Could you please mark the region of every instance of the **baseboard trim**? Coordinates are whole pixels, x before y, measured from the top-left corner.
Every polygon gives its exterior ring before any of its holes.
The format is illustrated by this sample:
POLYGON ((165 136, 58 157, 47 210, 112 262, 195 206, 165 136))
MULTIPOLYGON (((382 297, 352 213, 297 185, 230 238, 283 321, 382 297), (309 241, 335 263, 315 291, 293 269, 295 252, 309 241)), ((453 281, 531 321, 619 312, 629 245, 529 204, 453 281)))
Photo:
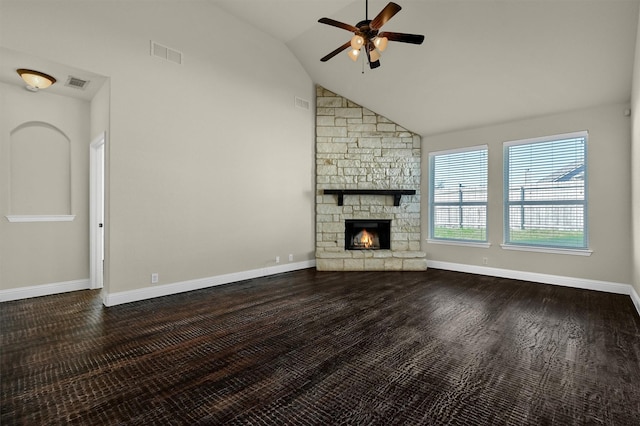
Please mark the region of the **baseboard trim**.
POLYGON ((90 289, 90 279, 83 279, 79 280, 45 284, 4 290, 0 290, 0 302, 4 302, 29 298, 45 296, 62 293, 74 291, 90 289))
POLYGON ((428 268, 439 269, 483 275, 549 284, 619 294, 629 295, 633 302, 640 316, 640 299, 632 285, 628 284, 562 276, 530 272, 487 267, 483 266, 470 265, 438 261, 427 261, 428 268))
MULTIPOLYGON (((275 266, 211 277, 116 293, 103 293, 104 306, 111 306, 179 293, 256 278, 315 267, 316 260, 306 261, 275 266)), ((549 284, 629 295, 640 316, 640 296, 633 286, 626 284, 529 272, 454 263, 437 261, 427 261, 428 268, 448 270, 549 284)), ((90 289, 90 279, 85 279, 10 289, 0 290, 0 303, 10 301, 50 295, 74 291, 90 289)))
POLYGON ((632 286, 631 290, 631 294, 630 295, 633 302, 639 315, 640 315, 640 297, 636 290, 632 286))
POLYGON ((165 296, 226 284, 256 278, 264 277, 292 271, 311 268, 315 267, 316 259, 305 261, 285 264, 263 268, 216 276, 199 279, 185 281, 121 292, 113 293, 104 293, 103 302, 107 307, 165 296))

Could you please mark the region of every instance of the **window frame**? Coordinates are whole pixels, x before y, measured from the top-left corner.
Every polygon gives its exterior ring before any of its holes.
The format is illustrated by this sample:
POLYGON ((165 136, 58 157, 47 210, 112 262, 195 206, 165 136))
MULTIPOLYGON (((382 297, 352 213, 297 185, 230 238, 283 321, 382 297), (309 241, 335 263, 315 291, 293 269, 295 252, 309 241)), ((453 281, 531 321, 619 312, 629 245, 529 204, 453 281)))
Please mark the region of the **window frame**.
POLYGON ((513 250, 533 251, 563 254, 589 255, 593 252, 589 249, 588 196, 588 131, 579 131, 540 137, 509 141, 503 143, 503 241, 502 248, 513 250), (574 139, 584 138, 584 172, 584 184, 583 188, 584 194, 582 200, 568 199, 543 201, 537 200, 525 200, 509 201, 510 172, 509 163, 509 147, 527 145, 574 139), (510 206, 546 205, 559 206, 582 205, 582 223, 583 245, 579 247, 564 245, 523 243, 511 241, 511 227, 510 206))
POLYGON ((429 209, 428 218, 428 237, 427 241, 430 243, 458 245, 474 247, 481 247, 485 248, 490 246, 489 241, 489 184, 488 180, 489 168, 489 149, 487 144, 473 146, 454 149, 430 152, 429 155, 429 201, 428 205, 429 209), (475 201, 449 202, 435 203, 435 157, 441 156, 474 151, 484 151, 486 158, 486 188, 487 196, 484 202, 475 201), (485 210, 484 235, 484 240, 472 239, 450 238, 434 237, 435 225, 435 206, 438 205, 473 206, 484 206, 485 210))

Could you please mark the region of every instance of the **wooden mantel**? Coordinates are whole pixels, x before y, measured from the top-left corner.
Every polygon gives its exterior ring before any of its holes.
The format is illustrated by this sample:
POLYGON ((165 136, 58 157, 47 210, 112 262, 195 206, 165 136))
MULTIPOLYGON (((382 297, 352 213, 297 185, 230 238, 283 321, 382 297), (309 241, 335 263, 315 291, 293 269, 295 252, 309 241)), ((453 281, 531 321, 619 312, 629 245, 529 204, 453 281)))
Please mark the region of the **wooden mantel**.
POLYGON ((344 200, 344 195, 377 195, 386 196, 390 195, 394 197, 394 206, 400 206, 401 195, 415 195, 417 190, 396 190, 386 189, 382 190, 370 189, 323 189, 324 194, 332 194, 338 196, 338 205, 342 207, 344 200))

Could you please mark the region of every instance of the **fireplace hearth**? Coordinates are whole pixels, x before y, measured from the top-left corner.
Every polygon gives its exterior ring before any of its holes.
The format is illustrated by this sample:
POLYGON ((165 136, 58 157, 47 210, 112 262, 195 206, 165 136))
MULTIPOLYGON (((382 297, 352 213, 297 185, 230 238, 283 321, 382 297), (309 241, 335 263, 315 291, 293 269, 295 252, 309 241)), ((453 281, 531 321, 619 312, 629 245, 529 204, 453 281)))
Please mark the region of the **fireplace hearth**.
POLYGON ((391 220, 379 220, 363 219, 361 220, 345 220, 345 250, 389 250, 391 237, 391 220))

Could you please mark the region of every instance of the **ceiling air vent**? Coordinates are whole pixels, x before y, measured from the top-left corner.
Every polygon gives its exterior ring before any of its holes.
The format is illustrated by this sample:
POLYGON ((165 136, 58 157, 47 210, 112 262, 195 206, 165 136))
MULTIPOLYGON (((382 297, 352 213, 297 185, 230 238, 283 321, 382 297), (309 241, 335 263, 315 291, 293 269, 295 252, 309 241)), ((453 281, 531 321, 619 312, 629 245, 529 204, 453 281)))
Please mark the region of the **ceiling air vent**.
POLYGON ((182 64, 182 52, 178 51, 162 45, 151 40, 151 55, 177 64, 182 64))
POLYGON ((305 110, 309 110, 310 108, 310 102, 307 100, 297 97, 295 97, 295 106, 298 108, 305 110))
POLYGON ((86 86, 91 82, 88 80, 84 80, 76 77, 70 76, 68 76, 68 78, 65 84, 65 86, 83 90, 87 87, 86 86))

